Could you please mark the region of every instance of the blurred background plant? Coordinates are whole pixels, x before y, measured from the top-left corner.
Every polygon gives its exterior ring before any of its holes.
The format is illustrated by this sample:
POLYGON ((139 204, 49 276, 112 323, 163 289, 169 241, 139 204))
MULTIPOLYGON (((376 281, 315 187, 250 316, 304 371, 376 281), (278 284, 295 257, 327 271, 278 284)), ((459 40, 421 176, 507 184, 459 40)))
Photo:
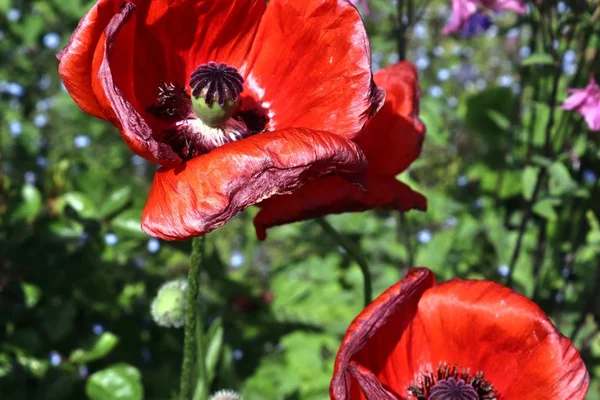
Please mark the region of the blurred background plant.
MULTIPOLYGON (((529 2, 527 14, 502 13, 447 38, 441 33, 452 11, 450 1, 358 1, 372 41, 374 69, 396 62, 400 54, 415 63, 420 72, 423 95, 420 114, 429 129, 422 156, 402 178, 429 198, 429 212, 401 214, 381 211, 327 217, 332 226, 360 247, 371 268, 375 295, 398 280, 410 265, 427 265, 440 278, 486 278, 507 284, 537 301, 580 349, 593 379, 590 399, 600 399, 600 190, 600 134, 589 129, 581 115, 558 108, 567 97, 567 88, 585 88, 594 71, 600 71, 600 3, 596 0, 529 2)), ((149 307, 162 283, 186 277, 190 242, 164 242, 145 236, 138 226, 154 166, 131 154, 113 127, 84 114, 64 91, 56 70, 55 52, 67 43, 70 33, 93 2, 77 0, 0 0, 0 395, 15 399, 168 399, 177 397, 181 359, 182 329, 164 328, 153 322, 149 307)), ((257 242, 251 222, 256 210, 251 209, 208 236, 200 290, 207 330, 207 363, 211 390, 230 388, 241 392, 245 399, 326 399, 336 351, 347 325, 362 308, 362 276, 351 258, 313 221, 272 229, 266 242, 257 242)))

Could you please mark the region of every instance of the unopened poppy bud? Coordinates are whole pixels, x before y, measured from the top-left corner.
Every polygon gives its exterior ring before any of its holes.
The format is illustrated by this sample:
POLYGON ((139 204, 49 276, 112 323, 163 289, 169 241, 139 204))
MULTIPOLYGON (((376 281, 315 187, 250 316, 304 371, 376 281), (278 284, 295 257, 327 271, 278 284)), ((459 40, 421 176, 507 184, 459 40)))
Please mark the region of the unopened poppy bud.
POLYGON ((207 125, 211 127, 218 127, 222 125, 232 116, 236 109, 239 95, 243 90, 243 78, 239 73, 236 68, 223 63, 218 64, 212 62, 199 66, 191 75, 190 81, 193 109, 197 116, 207 125))
POLYGON ((151 306, 151 313, 154 320, 158 325, 166 327, 173 327, 178 328, 183 326, 185 317, 185 301, 187 289, 187 282, 183 280, 176 280, 165 283, 159 290, 151 306))
POLYGON ((230 390, 220 390, 216 392, 208 399, 211 400, 242 400, 242 399, 241 395, 234 391, 230 390))

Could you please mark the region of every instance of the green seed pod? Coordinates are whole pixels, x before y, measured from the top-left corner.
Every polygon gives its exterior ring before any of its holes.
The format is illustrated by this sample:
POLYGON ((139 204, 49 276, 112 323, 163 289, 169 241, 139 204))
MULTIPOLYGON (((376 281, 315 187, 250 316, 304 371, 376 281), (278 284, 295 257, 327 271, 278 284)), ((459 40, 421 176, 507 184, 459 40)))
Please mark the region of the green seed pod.
POLYGON ((151 314, 155 322, 161 326, 178 328, 183 326, 185 318, 185 310, 187 286, 187 282, 183 280, 175 280, 163 284, 159 290, 151 305, 151 314))

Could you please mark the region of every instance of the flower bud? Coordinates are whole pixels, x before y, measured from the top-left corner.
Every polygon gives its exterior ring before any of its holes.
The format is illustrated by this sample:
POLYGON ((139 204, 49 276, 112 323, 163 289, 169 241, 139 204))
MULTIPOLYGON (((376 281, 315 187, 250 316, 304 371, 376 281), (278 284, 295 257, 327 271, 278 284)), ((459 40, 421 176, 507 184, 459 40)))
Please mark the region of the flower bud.
POLYGON ((208 399, 211 400, 242 400, 242 399, 241 395, 236 392, 232 390, 220 390, 216 392, 208 399))
POLYGON ((185 303, 187 288, 187 282, 183 280, 173 280, 162 285, 151 305, 151 313, 154 320, 158 325, 166 327, 173 327, 178 328, 184 325, 185 313, 185 303))

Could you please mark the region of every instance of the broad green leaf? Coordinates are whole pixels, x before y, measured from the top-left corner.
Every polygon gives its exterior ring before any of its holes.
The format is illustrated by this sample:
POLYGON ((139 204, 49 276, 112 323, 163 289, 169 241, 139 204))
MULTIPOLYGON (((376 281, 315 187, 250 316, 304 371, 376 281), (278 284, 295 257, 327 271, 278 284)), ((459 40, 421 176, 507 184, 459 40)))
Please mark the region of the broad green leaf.
POLYGON ((528 166, 524 169, 522 176, 522 193, 524 198, 528 201, 532 199, 535 186, 539 175, 540 168, 536 167, 528 166))
POLYGON ((70 356, 70 361, 79 364, 84 364, 104 357, 111 351, 112 351, 119 341, 118 337, 109 332, 105 332, 98 338, 92 348, 88 350, 78 349, 73 351, 70 356))
POLYGON ((557 216, 556 212, 554 207, 562 202, 558 199, 547 198, 538 201, 534 204, 533 208, 533 212, 547 219, 552 221, 556 220, 557 216))
POLYGON ((82 224, 76 221, 65 219, 59 219, 61 220, 52 221, 49 225, 49 231, 54 235, 62 239, 73 239, 81 237, 84 231, 84 228, 82 224))
POLYGON ((22 201, 11 216, 11 221, 14 222, 23 221, 27 223, 31 223, 34 221, 41 211, 43 202, 41 193, 36 187, 30 184, 24 184, 21 190, 21 195, 22 201))
POLYGON ((99 215, 101 218, 105 218, 119 211, 130 201, 131 197, 131 186, 125 186, 112 192, 108 198, 104 200, 103 204, 100 208, 99 215))
POLYGON ((25 297, 25 303, 28 308, 33 308, 38 302, 41 296, 41 290, 38 286, 24 282, 20 284, 25 297))
POLYGON ((69 192, 60 196, 57 200, 57 207, 60 212, 64 212, 64 208, 68 205, 78 213, 81 217, 86 218, 95 218, 97 215, 96 208, 93 202, 86 194, 79 192, 69 192))
POLYGON ((115 364, 115 365, 99 371, 90 376, 87 382, 85 390, 89 399, 94 400, 143 400, 143 389, 141 381, 141 374, 136 368, 127 364, 115 364))
POLYGON ((115 233, 130 236, 141 238, 146 238, 149 236, 141 230, 141 211, 136 210, 128 210, 118 214, 115 218, 111 220, 111 225, 115 233))
POLYGON ((571 176, 570 172, 563 163, 557 162, 553 162, 548 168, 548 172, 550 176, 549 187, 550 194, 554 196, 559 196, 568 193, 572 193, 576 190, 578 185, 571 176))

